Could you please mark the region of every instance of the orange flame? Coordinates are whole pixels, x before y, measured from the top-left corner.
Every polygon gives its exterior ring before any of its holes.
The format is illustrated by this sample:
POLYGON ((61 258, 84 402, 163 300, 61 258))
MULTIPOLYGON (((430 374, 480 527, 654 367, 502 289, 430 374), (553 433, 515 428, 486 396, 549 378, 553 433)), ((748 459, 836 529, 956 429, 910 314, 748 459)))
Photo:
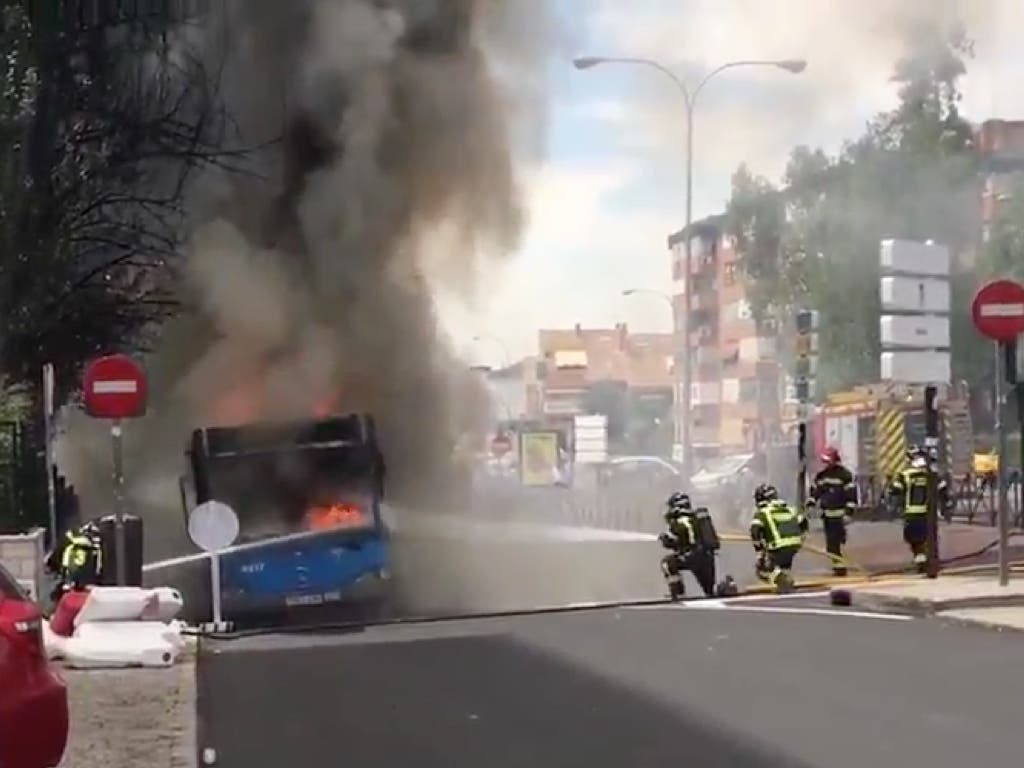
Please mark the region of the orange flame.
POLYGON ((311 507, 306 511, 305 522, 307 530, 324 530, 336 528, 357 526, 366 523, 366 515, 358 506, 345 503, 335 503, 330 505, 320 505, 311 507))

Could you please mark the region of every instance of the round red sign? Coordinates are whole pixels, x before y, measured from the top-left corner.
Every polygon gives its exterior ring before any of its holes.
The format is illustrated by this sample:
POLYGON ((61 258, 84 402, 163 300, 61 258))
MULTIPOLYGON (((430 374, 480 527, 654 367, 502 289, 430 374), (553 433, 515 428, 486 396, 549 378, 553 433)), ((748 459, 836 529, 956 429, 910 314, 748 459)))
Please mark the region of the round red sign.
POLYGON ((1012 280, 997 280, 987 284, 978 290, 972 304, 972 315, 975 327, 983 335, 991 339, 1005 343, 1011 342, 1024 332, 1024 286, 1012 280))
POLYGON ((496 456, 501 456, 509 452, 512 448, 512 441, 506 436, 502 435, 494 438, 491 443, 491 447, 492 453, 496 456))
POLYGON ((110 419, 133 418, 143 416, 146 409, 147 389, 144 371, 134 360, 124 355, 117 354, 102 357, 92 361, 87 365, 83 379, 83 393, 86 412, 92 417, 110 419))

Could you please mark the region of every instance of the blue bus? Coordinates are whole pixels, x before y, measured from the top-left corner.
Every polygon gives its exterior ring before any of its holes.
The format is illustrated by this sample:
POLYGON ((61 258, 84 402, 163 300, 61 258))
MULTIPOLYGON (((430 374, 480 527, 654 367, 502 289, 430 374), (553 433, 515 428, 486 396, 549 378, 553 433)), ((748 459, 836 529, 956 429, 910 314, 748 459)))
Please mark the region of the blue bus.
POLYGON ((240 530, 238 542, 220 555, 223 618, 237 622, 258 616, 307 612, 311 608, 357 608, 375 615, 386 609, 389 596, 389 536, 380 514, 384 488, 384 466, 372 418, 362 413, 293 423, 198 429, 192 433, 189 455, 195 503, 216 500, 230 505, 239 517, 240 530))

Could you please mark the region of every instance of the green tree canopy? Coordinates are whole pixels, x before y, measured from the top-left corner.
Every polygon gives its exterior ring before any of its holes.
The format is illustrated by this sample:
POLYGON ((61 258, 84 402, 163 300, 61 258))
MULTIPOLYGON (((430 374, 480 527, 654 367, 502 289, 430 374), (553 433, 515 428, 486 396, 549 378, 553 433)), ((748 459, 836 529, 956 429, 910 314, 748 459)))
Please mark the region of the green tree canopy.
MULTIPOLYGON (((895 63, 893 78, 899 98, 897 107, 870 120, 862 136, 845 144, 836 155, 805 146, 792 151, 781 185, 776 186, 741 167, 733 177, 733 193, 727 208, 728 225, 751 283, 751 300, 755 314, 788 317, 797 305, 819 309, 821 320, 819 383, 825 392, 878 378, 879 244, 886 238, 934 240, 960 253, 973 247, 978 233, 978 181, 971 126, 959 115, 959 84, 973 47, 961 28, 943 36, 924 28, 917 32, 911 54, 895 63)), ((977 378, 979 361, 956 351, 978 345, 963 344, 971 330, 969 318, 958 312, 953 319, 955 375, 977 378)), ((973 289, 977 275, 968 271, 954 276, 954 302, 973 289)))

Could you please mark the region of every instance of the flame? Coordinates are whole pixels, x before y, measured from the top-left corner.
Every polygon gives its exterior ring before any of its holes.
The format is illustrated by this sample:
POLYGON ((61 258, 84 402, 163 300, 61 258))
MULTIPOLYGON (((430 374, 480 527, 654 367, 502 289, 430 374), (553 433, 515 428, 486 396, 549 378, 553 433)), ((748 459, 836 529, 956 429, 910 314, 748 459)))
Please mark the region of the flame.
MULTIPOLYGON (((270 416, 268 405, 268 397, 262 386, 260 377, 251 377, 224 391, 214 402, 207 420, 213 426, 239 426, 264 420, 270 416)), ((316 419, 324 419, 338 413, 341 399, 339 392, 333 393, 315 398, 310 396, 306 405, 309 415, 316 419)))
POLYGON ((364 524, 367 518, 363 511, 356 505, 341 502, 328 505, 319 505, 310 507, 307 511, 305 517, 305 522, 307 530, 323 530, 344 527, 358 526, 364 524))
POLYGON ((261 411, 262 398, 256 388, 243 386, 226 392, 215 401, 211 416, 212 426, 237 426, 256 421, 261 411))

